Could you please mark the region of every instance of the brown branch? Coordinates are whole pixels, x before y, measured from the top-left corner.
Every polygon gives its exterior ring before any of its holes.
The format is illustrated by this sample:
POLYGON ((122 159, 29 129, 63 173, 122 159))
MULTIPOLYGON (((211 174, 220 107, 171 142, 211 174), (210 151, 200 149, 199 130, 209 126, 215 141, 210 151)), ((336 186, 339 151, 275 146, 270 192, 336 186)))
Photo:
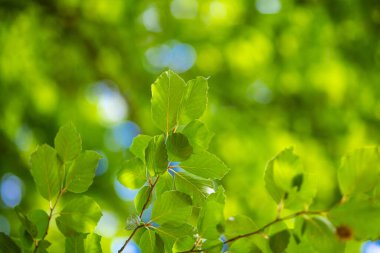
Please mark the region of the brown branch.
POLYGON ((179 252, 180 253, 201 252, 209 250, 222 245, 228 244, 237 240, 248 237, 258 234, 262 232, 269 227, 279 222, 280 222, 294 218, 295 218, 302 215, 308 215, 306 214, 313 215, 320 215, 324 213, 326 213, 326 211, 301 211, 281 218, 277 218, 269 223, 258 229, 254 231, 244 234, 233 237, 219 244, 217 244, 208 248, 204 249, 200 249, 194 250, 194 247, 191 249, 187 251, 179 252))
POLYGON ((121 253, 127 245, 139 228, 140 229, 142 227, 144 227, 144 225, 140 225, 136 227, 128 238, 124 243, 122 247, 118 250, 118 253, 121 253))
MULTIPOLYGON (((152 195, 152 193, 158 181, 160 176, 157 176, 157 177, 152 185, 150 181, 150 183, 151 185, 147 200, 145 202, 139 215, 140 220, 141 219, 144 212, 148 206, 150 200, 152 195)), ((139 228, 144 227, 144 225, 139 225, 133 230, 131 234, 124 243, 122 247, 118 250, 118 253, 121 253, 127 245, 139 228)))
POLYGON ((66 191, 63 189, 61 189, 53 206, 50 203, 50 212, 48 216, 48 222, 47 227, 43 236, 40 240, 36 242, 34 251, 32 252, 36 253, 37 252, 40 245, 40 242, 44 240, 48 233, 49 227, 53 214, 54 211, 57 205, 59 200, 64 193, 66 191))

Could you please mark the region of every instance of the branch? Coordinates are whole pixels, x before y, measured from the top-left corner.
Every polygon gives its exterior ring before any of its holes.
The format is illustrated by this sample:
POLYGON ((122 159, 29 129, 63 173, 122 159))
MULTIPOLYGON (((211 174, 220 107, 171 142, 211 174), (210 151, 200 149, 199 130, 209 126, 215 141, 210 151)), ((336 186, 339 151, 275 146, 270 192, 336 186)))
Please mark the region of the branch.
MULTIPOLYGON (((144 212, 148 206, 148 204, 151 198, 153 190, 156 185, 158 181, 160 176, 157 176, 157 177, 153 184, 151 184, 150 190, 148 196, 148 197, 144 204, 140 214, 139 213, 139 218, 141 219, 144 212)), ((136 227, 128 238, 124 243, 122 247, 119 249, 118 253, 121 253, 127 245, 137 231, 139 229, 145 225, 140 225, 136 227)))
POLYGON ((33 252, 35 253, 37 252, 40 245, 40 242, 44 240, 48 233, 49 228, 50 224, 53 214, 54 211, 57 205, 59 200, 65 191, 65 189, 61 189, 53 206, 50 203, 50 212, 48 216, 48 222, 47 227, 43 236, 38 242, 36 242, 35 248, 33 252))
POLYGON ((219 244, 217 244, 208 248, 204 249, 202 249, 194 250, 194 247, 191 249, 187 251, 179 252, 180 253, 201 252, 206 251, 225 244, 228 244, 237 240, 248 237, 258 234, 262 232, 269 227, 279 222, 295 218, 299 216, 308 214, 311 215, 320 215, 326 213, 326 211, 300 211, 293 214, 286 216, 282 218, 277 218, 271 222, 256 230, 251 232, 233 237, 219 244))

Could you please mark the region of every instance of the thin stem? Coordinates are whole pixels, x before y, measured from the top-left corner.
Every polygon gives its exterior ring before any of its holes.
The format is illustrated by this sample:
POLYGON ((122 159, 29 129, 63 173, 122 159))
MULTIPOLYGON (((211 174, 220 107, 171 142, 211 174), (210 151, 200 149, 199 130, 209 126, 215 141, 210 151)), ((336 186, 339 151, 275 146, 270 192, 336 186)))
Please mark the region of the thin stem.
POLYGON ((142 227, 144 227, 144 225, 140 225, 136 227, 128 238, 124 243, 122 247, 118 250, 118 253, 121 253, 127 245, 139 228, 140 229, 142 227))
POLYGON ((40 245, 40 242, 44 240, 47 235, 49 230, 49 226, 52 218, 54 214, 53 213, 57 205, 60 198, 61 198, 65 191, 64 189, 61 189, 58 195, 54 204, 52 206, 50 201, 50 212, 48 216, 48 222, 47 227, 43 236, 40 240, 36 242, 34 251, 32 252, 36 253, 37 252, 40 245))
MULTIPOLYGON (((153 183, 154 184, 151 184, 150 190, 148 196, 148 197, 144 204, 140 214, 139 213, 139 218, 141 219, 144 212, 148 206, 150 200, 152 195, 152 193, 158 181, 160 176, 157 176, 157 177, 153 183)), ((134 229, 131 234, 124 243, 122 247, 119 249, 118 253, 121 253, 127 245, 139 228, 143 227, 145 225, 140 225, 134 229)))
POLYGON ((144 204, 140 214, 139 217, 142 218, 142 216, 147 207, 149 202, 151 198, 151 196, 155 186, 157 183, 159 179, 159 176, 157 176, 157 177, 153 184, 151 185, 147 200, 146 201, 144 204))
POLYGON ((202 249, 194 250, 194 246, 191 250, 180 252, 181 253, 200 252, 212 249, 221 245, 228 244, 237 240, 248 237, 258 234, 262 232, 269 227, 279 222, 295 218, 302 215, 308 215, 306 214, 313 215, 320 215, 326 213, 326 211, 302 211, 291 214, 282 218, 277 218, 269 223, 258 229, 254 231, 244 234, 233 237, 219 244, 210 247, 205 249, 202 249))

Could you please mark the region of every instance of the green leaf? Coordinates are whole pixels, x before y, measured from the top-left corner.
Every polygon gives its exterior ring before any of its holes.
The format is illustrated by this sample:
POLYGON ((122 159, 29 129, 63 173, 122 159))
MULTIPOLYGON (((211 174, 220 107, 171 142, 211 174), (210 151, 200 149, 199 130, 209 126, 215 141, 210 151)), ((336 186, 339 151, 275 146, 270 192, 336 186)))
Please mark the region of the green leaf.
POLYGON ((379 231, 380 223, 380 203, 377 201, 373 201, 373 199, 363 196, 356 196, 358 197, 353 197, 346 202, 334 208, 329 212, 328 217, 329 219, 337 228, 342 227, 346 229, 354 238, 366 240, 370 239, 374 240, 380 238, 380 229, 379 231))
POLYGON ((335 229, 332 225, 327 219, 320 217, 309 219, 305 219, 305 230, 304 235, 311 246, 318 252, 326 252, 343 253, 345 248, 345 244, 341 241, 338 240, 335 234, 335 229))
POLYGON ((189 142, 186 136, 180 133, 174 133, 169 135, 166 144, 169 159, 172 161, 181 161, 185 160, 189 158, 193 151, 193 149, 189 143, 189 142))
POLYGON ((66 237, 65 244, 65 252, 68 253, 73 253, 71 252, 80 253, 101 253, 102 251, 100 243, 102 237, 94 233, 92 234, 78 234, 74 236, 66 237))
POLYGON ((177 239, 174 244, 172 250, 173 253, 186 251, 191 249, 193 246, 195 241, 193 237, 189 236, 185 236, 177 239))
POLYGON ((142 235, 140 241, 139 245, 142 252, 145 253, 159 253, 164 252, 164 246, 162 240, 157 236, 155 232, 149 229, 146 229, 142 235))
POLYGON ((47 249, 50 247, 51 243, 49 241, 45 240, 41 240, 40 242, 39 240, 39 245, 38 249, 36 253, 48 253, 47 249))
POLYGON ((154 227, 155 230, 160 236, 164 242, 165 248, 167 252, 171 252, 173 246, 177 239, 184 236, 192 236, 193 234, 193 227, 188 224, 184 224, 179 226, 175 226, 167 224, 165 224, 158 227, 154 227))
POLYGON ((285 201, 285 207, 291 209, 299 209, 311 204, 316 193, 315 181, 309 171, 305 170, 297 155, 293 154, 293 148, 287 148, 274 157, 267 165, 264 176, 266 189, 276 202, 285 201))
POLYGON ((225 225, 225 235, 227 238, 231 238, 237 236, 255 231, 259 228, 258 227, 252 220, 252 219, 246 216, 242 215, 236 215, 238 216, 230 217, 228 218, 225 225))
POLYGON ((16 206, 15 211, 18 217, 26 231, 30 234, 31 237, 36 238, 38 231, 36 225, 31 221, 30 220, 27 216, 23 214, 18 206, 17 208, 16 206))
POLYGON ((160 177, 160 178, 157 183, 155 188, 156 194, 157 196, 162 194, 164 192, 169 191, 173 189, 173 176, 168 172, 164 172, 160 177))
POLYGON ((379 180, 380 166, 380 155, 378 147, 374 147, 370 148, 365 148, 359 149, 347 155, 343 158, 342 163, 338 171, 338 180, 341 190, 344 195, 350 195, 354 193, 364 193, 372 190, 379 180))
POLYGON ((187 160, 181 163, 180 167, 189 172, 198 176, 208 179, 222 179, 229 170, 229 168, 218 158, 214 155, 206 151, 204 151, 194 154, 187 160))
POLYGON ((214 192, 213 185, 213 181, 209 180, 190 174, 186 172, 175 172, 175 185, 177 190, 185 193, 192 197, 193 201, 193 205, 200 206, 209 195, 214 192))
POLYGON ((290 238, 290 234, 288 230, 283 230, 271 236, 269 240, 269 245, 273 253, 280 253, 284 252, 287 247, 289 243, 290 238))
POLYGON ((190 120, 197 119, 202 116, 205 110, 207 105, 207 101, 208 83, 207 78, 201 77, 196 77, 198 78, 188 81, 186 88, 186 92, 183 98, 181 110, 181 118, 186 118, 190 120))
POLYGON ((150 186, 145 186, 141 188, 137 194, 134 200, 135 206, 138 213, 142 213, 141 212, 145 204, 149 197, 149 201, 147 205, 148 207, 152 200, 151 196, 150 198, 151 188, 150 186))
POLYGON ((20 253, 21 251, 21 250, 16 244, 9 236, 2 232, 0 232, 0 245, 1 245, 0 249, 0 253, 20 253))
POLYGON ((140 159, 136 158, 131 158, 133 159, 128 160, 123 163, 122 168, 118 173, 118 179, 120 183, 127 187, 131 189, 137 189, 143 186, 147 179, 145 166, 144 164, 140 159))
POLYGON ((195 151, 207 150, 209 146, 209 144, 214 134, 209 131, 205 124, 198 120, 194 120, 185 126, 185 127, 181 132, 187 137, 190 143, 194 150, 195 151))
POLYGON ((132 143, 130 147, 130 151, 138 158, 142 161, 145 161, 145 151, 149 143, 152 138, 151 136, 143 135, 140 134, 134 138, 132 143))
POLYGON ((247 253, 245 252, 254 253, 261 253, 263 252, 255 243, 252 238, 242 238, 232 243, 228 250, 229 253, 247 253))
POLYGON ((149 143, 148 147, 146 148, 145 155, 145 159, 148 170, 150 174, 150 175, 154 176, 159 175, 163 173, 167 170, 168 164, 168 159, 166 147, 164 138, 163 134, 158 136, 154 136, 152 140, 149 143))
POLYGON ((97 152, 93 151, 86 151, 79 155, 75 160, 69 169, 67 174, 66 181, 66 185, 65 187, 68 191, 76 193, 82 193, 88 190, 88 189, 92 183, 95 176, 95 172, 98 165, 98 162, 101 157, 97 152))
POLYGON ((140 219, 139 215, 132 215, 128 217, 126 223, 125 229, 131 231, 135 229, 140 225, 141 225, 141 217, 140 219))
POLYGON ((30 212, 27 216, 30 221, 35 225, 37 229, 37 233, 35 237, 34 238, 38 239, 42 239, 42 238, 44 234, 47 229, 48 225, 48 219, 49 219, 48 215, 45 211, 38 209, 30 212))
POLYGON ((100 253, 102 252, 101 243, 101 236, 95 233, 94 233, 87 235, 85 242, 85 253, 100 253))
MULTIPOLYGON (((60 216, 56 220, 59 228, 58 222, 66 227, 79 233, 91 233, 102 215, 100 208, 94 200, 89 197, 85 196, 82 196, 74 198, 68 202, 60 213, 60 216)), ((60 229, 62 233, 68 232, 60 229)))
POLYGON ((82 141, 80 135, 77 131, 75 127, 72 123, 68 123, 60 128, 55 138, 54 145, 55 143, 55 149, 56 149, 59 156, 64 162, 70 161, 76 158, 80 153, 82 149, 82 141))
POLYGON ((202 238, 211 239, 215 239, 219 238, 224 229, 225 222, 224 221, 224 205, 221 203, 214 200, 207 200, 199 215, 198 223, 197 228, 198 226, 198 231, 202 238))
POLYGON ((192 209, 192 205, 191 198, 187 195, 178 191, 167 191, 158 197, 153 205, 152 215, 151 220, 159 224, 169 223, 173 225, 180 225, 187 222, 191 215, 192 209))
POLYGON ((51 147, 43 143, 31 156, 31 165, 32 163, 31 173, 33 177, 36 184, 38 190, 43 197, 48 200, 52 200, 56 196, 60 190, 62 180, 63 176, 63 171, 61 168, 61 164, 58 159, 56 151, 51 147))
POLYGON ((85 253, 84 244, 84 240, 86 236, 87 235, 81 234, 77 234, 79 235, 68 237, 66 237, 65 242, 65 252, 68 253, 73 253, 71 252, 80 253, 85 253))
POLYGON ((182 99, 186 89, 186 82, 175 73, 169 70, 161 74, 158 78, 152 85, 152 97, 151 101, 152 111, 152 119, 155 125, 161 130, 166 133, 169 133, 174 126, 178 125, 179 112, 182 99))

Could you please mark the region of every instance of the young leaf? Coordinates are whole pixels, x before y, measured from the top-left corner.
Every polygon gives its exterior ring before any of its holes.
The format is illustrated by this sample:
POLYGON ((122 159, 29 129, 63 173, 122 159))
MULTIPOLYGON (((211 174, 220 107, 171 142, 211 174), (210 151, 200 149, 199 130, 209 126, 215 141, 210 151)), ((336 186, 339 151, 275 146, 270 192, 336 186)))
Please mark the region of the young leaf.
POLYGON ((51 243, 49 241, 45 240, 41 240, 40 242, 39 240, 39 246, 36 252, 37 253, 48 253, 47 249, 50 247, 51 243))
POLYGON ((31 221, 30 221, 28 217, 22 213, 19 207, 16 207, 15 209, 16 213, 24 228, 30 235, 33 239, 34 238, 37 236, 38 232, 36 225, 31 221))
POLYGON ((345 236, 342 235, 343 239, 348 239, 352 237, 365 240, 370 239, 374 240, 380 238, 380 229, 379 231, 380 223, 380 203, 370 198, 362 196, 356 196, 358 197, 353 197, 346 202, 334 208, 330 211, 328 216, 329 220, 333 223, 336 228, 344 227, 347 235, 345 236))
POLYGON ((201 211, 199 215, 198 223, 197 228, 198 226, 198 231, 202 238, 211 239, 218 239, 224 230, 224 214, 223 216, 224 209, 224 205, 214 200, 208 200, 205 204, 201 211))
POLYGON ((213 186, 214 186, 212 181, 190 174, 186 172, 175 172, 175 185, 177 190, 185 193, 192 197, 194 205, 199 206, 203 203, 204 200, 208 197, 210 193, 214 192, 213 186))
POLYGON ((208 83, 207 78, 201 77, 196 77, 198 78, 188 81, 186 88, 186 92, 183 98, 181 110, 181 114, 182 118, 187 118, 191 120, 200 118, 204 112, 206 108, 207 103, 207 99, 208 83))
POLYGON ((183 79, 170 70, 161 74, 158 78, 152 85, 152 97, 151 101, 152 111, 152 119, 155 125, 161 130, 165 133, 169 133, 170 130, 178 124, 178 118, 181 102, 186 88, 186 84, 183 79))
POLYGON ((85 253, 84 244, 84 240, 86 236, 87 235, 81 234, 77 234, 79 235, 68 237, 66 237, 65 242, 65 253, 73 253, 71 252, 80 253, 85 253))
POLYGON ((185 237, 181 237, 176 240, 172 248, 172 252, 174 253, 186 251, 192 248, 194 244, 195 241, 193 237, 189 236, 183 236, 185 237))
POLYGON ((32 163, 31 173, 33 177, 36 184, 38 190, 43 197, 48 200, 52 200, 58 193, 60 189, 63 176, 63 171, 61 168, 61 164, 54 149, 48 145, 44 144, 37 149, 31 156, 31 165, 32 163))
POLYGON ((85 253, 100 253, 102 252, 101 245, 101 236, 95 233, 94 233, 87 235, 85 242, 85 253))
POLYGON ((0 232, 0 253, 20 253, 21 251, 21 250, 16 244, 9 236, 2 232, 0 232))
POLYGON ((138 158, 142 161, 145 161, 145 151, 149 143, 152 138, 151 136, 143 135, 140 134, 134 138, 132 143, 130 147, 130 151, 138 158))
POLYGON ((82 193, 88 190, 88 189, 92 183, 95 176, 95 171, 97 167, 98 162, 101 157, 97 152, 93 151, 86 151, 78 156, 73 163, 68 171, 66 179, 66 185, 65 187, 68 191, 76 193, 82 193))
POLYGON ((193 234, 193 227, 188 224, 184 224, 180 226, 174 226, 166 224, 154 228, 157 233, 159 234, 163 241, 165 246, 166 252, 171 252, 173 246, 177 239, 181 237, 188 236, 192 236, 193 234))
POLYGON ((206 151, 203 151, 198 153, 194 154, 187 160, 181 163, 180 167, 189 172, 198 176, 208 179, 222 179, 229 169, 221 160, 214 155, 206 151))
POLYGON ((290 234, 288 230, 283 230, 271 236, 269 240, 269 245, 273 253, 283 253, 289 244, 290 234))
POLYGON ((169 223, 173 225, 180 225, 186 223, 191 215, 192 209, 192 203, 190 197, 187 195, 178 191, 167 191, 158 197, 153 205, 152 215, 151 220, 159 224, 169 223))
POLYGON ((378 147, 374 147, 370 148, 365 148, 359 149, 349 154, 343 158, 342 163, 338 171, 338 180, 341 190, 344 195, 350 195, 354 193, 364 193, 372 190, 379 180, 380 166, 380 153, 378 147))
POLYGON ((168 172, 166 172, 162 174, 156 185, 155 190, 157 196, 162 194, 164 192, 168 191, 173 190, 173 176, 168 172))
POLYGON ((317 217, 309 220, 305 218, 305 230, 304 235, 311 246, 318 252, 330 252, 343 253, 345 248, 344 242, 338 240, 338 239, 334 232, 334 228, 330 222, 326 219, 321 217, 317 217))
POLYGON ((167 170, 168 164, 168 158, 163 134, 158 136, 154 136, 154 137, 149 143, 148 147, 146 148, 145 155, 145 159, 148 170, 151 176, 154 176, 159 175, 163 173, 167 170))
MULTIPOLYGON (((60 213, 60 216, 56 220, 58 226, 59 227, 58 223, 60 223, 66 227, 75 231, 79 233, 91 233, 102 215, 100 208, 94 200, 89 197, 82 195, 84 196, 77 197, 68 202, 60 213)), ((60 229, 62 233, 67 232, 60 229)))
POLYGON ((236 215, 238 216, 231 217, 227 219, 225 227, 225 235, 227 238, 231 238, 243 234, 249 233, 258 229, 258 227, 252 220, 252 219, 246 216, 242 215, 236 215))
POLYGON ((304 208, 305 205, 310 205, 316 193, 315 181, 309 172, 303 168, 302 164, 299 160, 298 156, 293 153, 293 148, 287 148, 274 157, 267 165, 264 176, 266 189, 276 202, 285 201, 285 207, 289 209, 295 209, 304 208))
POLYGON ((137 189, 141 187, 146 181, 147 178, 146 173, 145 165, 144 164, 140 159, 136 158, 131 158, 133 159, 128 160, 123 163, 122 168, 118 173, 118 179, 120 183, 127 187, 131 189, 137 189))
POLYGON ((35 237, 34 238, 38 239, 42 239, 43 236, 48 226, 48 215, 45 211, 38 209, 30 212, 27 216, 30 221, 35 225, 37 229, 37 233, 35 237))
POLYGON ((149 229, 146 229, 143 233, 141 237, 139 245, 142 252, 145 253, 164 253, 164 248, 163 243, 161 239, 155 232, 149 229))
POLYGON ((60 158, 65 162, 70 161, 76 158, 80 153, 82 149, 82 143, 80 135, 77 131, 75 127, 72 123, 68 123, 60 128, 55 138, 54 144, 60 158))
POLYGON ((168 136, 168 139, 166 145, 168 153, 168 156, 171 161, 181 161, 185 160, 189 158, 193 151, 193 149, 189 143, 189 142, 186 136, 180 133, 173 133, 168 136))
POLYGON ((190 143, 194 150, 195 151, 207 150, 209 146, 209 144, 213 136, 213 132, 212 134, 205 125, 205 124, 198 120, 194 120, 185 126, 185 127, 181 132, 187 137, 190 143))
POLYGON ((137 194, 134 200, 135 206, 138 213, 141 213, 142 209, 143 209, 144 205, 148 199, 149 198, 149 201, 147 205, 148 207, 152 200, 152 198, 150 198, 149 197, 151 190, 151 187, 149 186, 145 186, 141 188, 137 194))

